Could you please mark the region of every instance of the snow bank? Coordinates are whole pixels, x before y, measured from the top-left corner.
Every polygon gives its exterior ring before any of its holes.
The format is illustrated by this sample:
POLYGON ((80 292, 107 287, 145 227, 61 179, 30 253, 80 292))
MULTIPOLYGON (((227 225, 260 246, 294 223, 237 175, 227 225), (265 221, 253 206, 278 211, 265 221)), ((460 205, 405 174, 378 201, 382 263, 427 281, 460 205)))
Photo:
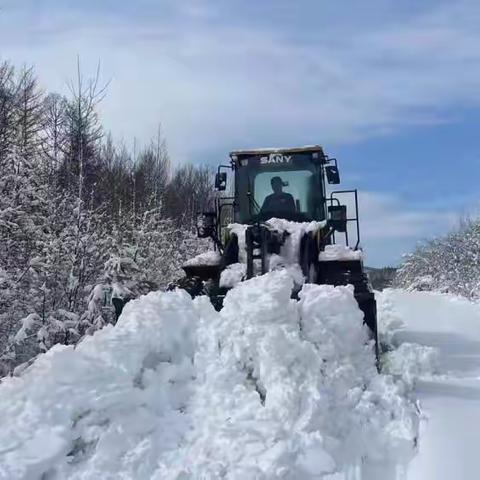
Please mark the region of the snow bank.
POLYGON ((320 252, 319 257, 319 261, 337 261, 358 260, 362 260, 362 252, 359 250, 353 250, 352 248, 342 245, 327 245, 324 251, 320 252))
POLYGON ((202 253, 185 262, 183 266, 209 265, 208 266, 214 265, 218 265, 221 261, 221 254, 217 251, 209 251, 202 253))
POLYGON ((422 413, 421 436, 419 440, 418 453, 408 468, 408 480, 475 480, 479 478, 478 467, 478 446, 480 442, 480 352, 480 304, 449 294, 388 289, 378 295, 380 317, 393 313, 404 322, 404 326, 393 335, 393 345, 399 348, 393 353, 401 363, 393 363, 397 372, 410 371, 415 381, 414 393, 422 413), (428 352, 432 352, 432 347, 436 350, 433 366, 428 352), (387 312, 382 311, 386 300, 389 307, 387 312))
POLYGON ((294 282, 286 270, 243 281, 228 293, 221 313, 215 312, 205 296, 193 300, 184 292, 153 293, 127 304, 117 327, 108 326, 74 348, 58 346, 39 358, 20 378, 8 378, 0 385, 0 479, 68 478, 73 479, 121 478, 150 479, 320 479, 334 472, 343 472, 360 463, 395 465, 409 460, 417 431, 416 410, 404 395, 403 384, 376 372, 373 350, 351 288, 313 285, 304 285, 298 302, 289 298, 294 282))
POLYGON ((48 472, 55 478, 138 478, 150 478, 155 467, 157 453, 176 448, 187 425, 182 411, 188 402, 194 373, 192 362, 196 348, 194 333, 198 315, 188 293, 179 292, 153 293, 125 305, 124 313, 115 327, 108 326, 82 342, 76 348, 57 345, 36 360, 32 366, 20 377, 3 379, 0 388, 0 479, 38 479, 48 472))

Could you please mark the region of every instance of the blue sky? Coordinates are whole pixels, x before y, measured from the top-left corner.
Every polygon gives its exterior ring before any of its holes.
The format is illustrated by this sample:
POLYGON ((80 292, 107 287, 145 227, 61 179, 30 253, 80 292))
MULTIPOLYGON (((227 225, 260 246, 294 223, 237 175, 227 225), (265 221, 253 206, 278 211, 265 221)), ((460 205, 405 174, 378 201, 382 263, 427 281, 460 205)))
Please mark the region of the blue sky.
POLYGON ((78 53, 85 73, 93 72, 100 59, 103 78, 111 81, 108 95, 100 107, 105 124, 117 138, 131 144, 133 137, 145 142, 154 135, 160 121, 174 161, 219 163, 234 148, 321 143, 329 155, 339 158, 345 186, 360 188, 363 242, 370 265, 394 264, 419 240, 452 228, 460 217, 478 210, 480 167, 477 128, 480 118, 480 2, 471 0, 443 1, 384 0, 358 1, 225 0, 221 2, 161 0, 120 1, 0 0, 0 59, 35 65, 44 88, 66 93, 66 80, 73 76, 78 53))

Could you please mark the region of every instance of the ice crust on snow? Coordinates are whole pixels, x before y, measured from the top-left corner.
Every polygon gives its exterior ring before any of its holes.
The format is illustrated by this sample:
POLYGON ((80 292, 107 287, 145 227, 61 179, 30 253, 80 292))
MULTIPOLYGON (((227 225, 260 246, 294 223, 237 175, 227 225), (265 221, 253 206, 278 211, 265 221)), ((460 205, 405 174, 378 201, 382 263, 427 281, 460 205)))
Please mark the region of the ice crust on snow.
POLYGON ((221 256, 219 251, 215 251, 211 250, 213 251, 208 251, 200 254, 192 258, 183 264, 185 266, 189 266, 206 265, 211 266, 220 264, 221 260, 221 256))
POLYGON ((319 253, 319 261, 339 261, 358 260, 362 260, 362 252, 359 250, 354 250, 348 246, 340 245, 326 245, 325 250, 319 253))
POLYGON ((80 343, 77 348, 56 346, 40 358, 18 378, 6 378, 0 386, 0 479, 65 478, 82 480, 127 478, 144 479, 318 479, 360 463, 382 464, 407 462, 412 455, 417 426, 416 410, 405 396, 403 384, 376 372, 372 346, 351 288, 306 284, 298 302, 289 298, 294 283, 287 271, 277 271, 240 283, 227 294, 222 312, 216 312, 205 296, 192 300, 184 291, 153 293, 128 303, 116 327, 108 326, 80 343))

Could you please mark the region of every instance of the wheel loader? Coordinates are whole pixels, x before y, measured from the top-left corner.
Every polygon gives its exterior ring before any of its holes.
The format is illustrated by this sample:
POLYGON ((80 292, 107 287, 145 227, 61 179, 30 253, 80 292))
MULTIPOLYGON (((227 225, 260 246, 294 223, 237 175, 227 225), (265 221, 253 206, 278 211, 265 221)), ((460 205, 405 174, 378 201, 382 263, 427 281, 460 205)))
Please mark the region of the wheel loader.
MULTIPOLYGON (((363 265, 359 248, 360 236, 357 190, 336 190, 329 186, 341 183, 337 160, 326 155, 320 145, 297 148, 283 148, 240 150, 229 153, 230 161, 219 166, 215 178, 215 187, 218 192, 214 211, 202 212, 198 215, 197 231, 199 238, 210 238, 216 247, 213 255, 202 255, 188 262, 183 266, 186 276, 172 286, 186 289, 193 296, 207 294, 216 308, 221 310, 224 297, 231 286, 222 281, 222 274, 232 266, 243 262, 242 280, 266 273, 272 268, 272 258, 280 258, 292 232, 302 233, 294 246, 294 259, 306 282, 319 284, 354 285, 354 294, 375 343, 375 352, 378 357, 376 301, 363 265), (354 210, 347 215, 347 203, 354 210), (285 224, 290 228, 277 228, 285 224), (343 247, 335 251, 335 245, 343 247)), ((291 293, 294 297, 301 286, 291 293)), ((292 256, 291 244, 288 255, 292 256)))

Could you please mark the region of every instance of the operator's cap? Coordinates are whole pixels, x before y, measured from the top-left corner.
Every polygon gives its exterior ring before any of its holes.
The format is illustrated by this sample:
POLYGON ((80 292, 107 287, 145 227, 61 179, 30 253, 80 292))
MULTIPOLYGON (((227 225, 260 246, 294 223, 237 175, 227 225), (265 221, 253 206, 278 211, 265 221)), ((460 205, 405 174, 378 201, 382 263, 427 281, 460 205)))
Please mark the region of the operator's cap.
POLYGON ((284 182, 281 178, 280 176, 274 176, 276 177, 272 177, 271 182, 272 185, 276 184, 280 184, 284 187, 288 186, 288 182, 284 182))

